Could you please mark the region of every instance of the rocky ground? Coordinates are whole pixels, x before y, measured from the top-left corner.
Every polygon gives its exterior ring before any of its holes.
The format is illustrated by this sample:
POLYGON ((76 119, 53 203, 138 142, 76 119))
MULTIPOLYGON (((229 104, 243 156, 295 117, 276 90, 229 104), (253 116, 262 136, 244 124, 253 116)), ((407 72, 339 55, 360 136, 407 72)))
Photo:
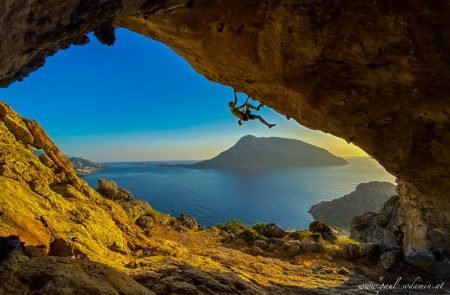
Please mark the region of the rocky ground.
POLYGON ((360 284, 379 280, 380 276, 385 276, 384 271, 375 264, 370 264, 346 255, 345 245, 355 243, 339 243, 339 238, 321 224, 315 224, 307 231, 289 233, 273 225, 261 225, 251 228, 227 224, 214 228, 202 228, 187 214, 175 218, 156 211, 147 203, 136 199, 127 191, 106 180, 100 180, 98 192, 94 190, 77 176, 71 164, 36 122, 21 117, 5 104, 0 102, 0 237, 16 235, 26 244, 27 253, 15 247, 14 237, 7 241, 14 250, 11 254, 2 247, 0 294, 154 294, 266 294, 367 294, 368 290, 359 290, 360 284), (34 149, 42 149, 46 153, 39 156, 33 154, 34 149))

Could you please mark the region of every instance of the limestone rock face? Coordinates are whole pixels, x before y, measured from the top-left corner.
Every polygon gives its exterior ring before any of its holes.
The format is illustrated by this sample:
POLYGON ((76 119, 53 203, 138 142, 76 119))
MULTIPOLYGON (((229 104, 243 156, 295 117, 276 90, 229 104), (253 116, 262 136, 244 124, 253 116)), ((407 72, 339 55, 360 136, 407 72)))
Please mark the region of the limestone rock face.
MULTIPOLYGON (((30 72, 42 66, 46 57, 73 44, 83 44, 87 42, 86 34, 94 30, 99 40, 108 45, 114 41, 111 24, 127 28, 164 42, 187 60, 195 69, 208 78, 245 92, 266 105, 308 127, 330 133, 355 143, 376 159, 391 173, 397 176, 404 184, 405 193, 398 193, 404 208, 411 208, 413 212, 405 211, 405 223, 422 225, 408 228, 407 241, 411 236, 411 247, 419 251, 436 244, 449 250, 450 202, 448 195, 450 188, 450 125, 449 121, 450 89, 450 6, 448 1, 364 1, 319 0, 301 1, 279 0, 275 1, 161 0, 157 1, 129 0, 62 1, 58 0, 20 2, 7 0, 0 3, 0 85, 5 86, 24 77, 30 72), (422 210, 413 209, 418 202, 422 210)), ((21 134, 25 143, 33 138, 38 146, 40 133, 33 132, 35 123, 29 122, 27 126, 31 134, 21 134)), ((47 153, 52 160, 60 158, 51 151, 47 153)), ((18 134, 23 127, 11 127, 18 134)), ((33 188, 45 193, 43 188, 37 186, 33 188)), ((65 163, 54 163, 63 167, 65 163)))
POLYGON ((0 101, 0 236, 18 235, 29 246, 36 246, 48 249, 50 253, 70 253, 71 238, 76 237, 75 252, 84 257, 120 267, 127 259, 124 254, 130 253, 129 245, 144 247, 152 244, 142 232, 129 218, 121 206, 102 197, 77 176, 71 164, 36 122, 21 117, 5 104, 0 101), (46 152, 38 157, 32 152, 40 148, 46 152), (57 249, 52 246, 57 246, 65 249, 57 249), (48 229, 42 219, 49 225, 48 229), (49 227, 55 235, 50 232, 49 227))

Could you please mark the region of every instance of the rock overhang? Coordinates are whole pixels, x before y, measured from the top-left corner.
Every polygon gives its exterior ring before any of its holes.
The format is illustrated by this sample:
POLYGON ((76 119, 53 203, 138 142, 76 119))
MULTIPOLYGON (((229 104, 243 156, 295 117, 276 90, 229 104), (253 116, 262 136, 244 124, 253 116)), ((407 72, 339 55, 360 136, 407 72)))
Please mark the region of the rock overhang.
POLYGON ((73 44, 81 45, 86 42, 86 33, 93 32, 103 43, 112 44, 111 25, 127 28, 165 43, 182 56, 199 72, 211 80, 229 85, 248 94, 307 127, 333 134, 357 145, 380 162, 389 172, 398 177, 403 184, 399 189, 399 194, 404 196, 405 219, 419 224, 420 230, 411 228, 411 239, 423 241, 410 247, 418 250, 427 248, 430 240, 441 248, 449 245, 449 238, 436 233, 449 231, 449 217, 444 213, 450 209, 448 194, 450 190, 450 37, 450 10, 448 1, 342 1, 334 0, 282 1, 237 1, 124 0, 70 1, 49 0, 41 3, 34 2, 20 5, 17 1, 4 1, 0 16, 0 27, 3 33, 0 44, 0 85, 5 86, 42 66, 46 57, 73 44), (426 211, 409 208, 413 205, 426 211), (431 217, 433 210, 440 213, 431 217))

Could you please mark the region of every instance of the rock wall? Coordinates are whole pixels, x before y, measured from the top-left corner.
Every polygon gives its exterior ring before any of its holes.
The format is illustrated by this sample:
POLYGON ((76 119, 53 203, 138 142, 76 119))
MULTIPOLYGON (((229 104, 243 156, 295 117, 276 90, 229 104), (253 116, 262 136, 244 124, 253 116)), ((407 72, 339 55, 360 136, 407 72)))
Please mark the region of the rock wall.
POLYGON ((406 254, 413 255, 417 252, 434 252, 446 256, 450 256, 449 243, 450 198, 448 198, 448 192, 445 192, 440 199, 426 197, 415 189, 413 185, 401 181, 397 187, 397 191, 400 197, 400 201, 398 223, 403 226, 405 233, 405 248, 406 254))
MULTIPOLYGON (((27 246, 38 247, 53 255, 67 256, 71 253, 72 238, 76 238, 75 255, 104 263, 120 269, 131 260, 130 253, 136 249, 159 249, 128 216, 120 205, 101 196, 77 176, 69 161, 60 151, 36 122, 21 117, 4 103, 0 103, 0 236, 18 235, 27 246), (36 149, 42 149, 46 152, 38 157, 32 152, 36 149), (42 217, 48 226, 43 222, 42 217)), ((170 249, 162 250, 170 253, 170 249)))
POLYGON ((450 103, 450 10, 448 1, 330 0, 289 1, 285 0, 260 1, 246 0, 213 1, 209 0, 94 0, 54 0, 27 2, 7 0, 0 3, 0 85, 5 86, 43 65, 45 57, 73 44, 80 45, 88 42, 87 33, 93 31, 98 39, 109 46, 114 42, 112 24, 127 28, 164 42, 182 56, 198 71, 210 79, 228 85, 245 92, 279 112, 293 118, 304 126, 330 133, 355 143, 376 159, 391 173, 403 181, 400 197, 405 209, 405 222, 411 225, 408 234, 414 249, 423 250, 435 243, 450 248, 449 228, 450 154, 450 103))

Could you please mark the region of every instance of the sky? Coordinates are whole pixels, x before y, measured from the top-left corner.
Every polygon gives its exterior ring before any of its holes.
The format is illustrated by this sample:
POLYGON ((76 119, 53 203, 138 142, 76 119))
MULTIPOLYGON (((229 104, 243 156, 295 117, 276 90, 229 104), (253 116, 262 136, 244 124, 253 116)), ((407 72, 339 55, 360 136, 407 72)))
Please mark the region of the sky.
MULTIPOLYGON (((266 107, 259 112, 266 120, 278 124, 275 128, 270 129, 256 121, 250 122, 239 128, 236 118, 229 112, 227 104, 233 97, 233 88, 210 81, 198 73, 182 58, 165 45, 124 29, 116 29, 117 40, 114 46, 109 47, 101 44, 90 34, 90 44, 83 46, 73 46, 48 58, 44 67, 34 72, 21 82, 15 82, 7 88, 0 88, 0 99, 9 104, 24 117, 37 120, 66 155, 79 156, 95 161, 196 160, 210 158, 232 145, 241 137, 248 134, 265 137, 274 136, 298 139, 325 148, 336 155, 346 157, 367 156, 361 149, 334 136, 305 128, 293 120, 288 121, 285 117, 266 107)), ((240 94, 240 101, 244 100, 246 94, 240 94)))

